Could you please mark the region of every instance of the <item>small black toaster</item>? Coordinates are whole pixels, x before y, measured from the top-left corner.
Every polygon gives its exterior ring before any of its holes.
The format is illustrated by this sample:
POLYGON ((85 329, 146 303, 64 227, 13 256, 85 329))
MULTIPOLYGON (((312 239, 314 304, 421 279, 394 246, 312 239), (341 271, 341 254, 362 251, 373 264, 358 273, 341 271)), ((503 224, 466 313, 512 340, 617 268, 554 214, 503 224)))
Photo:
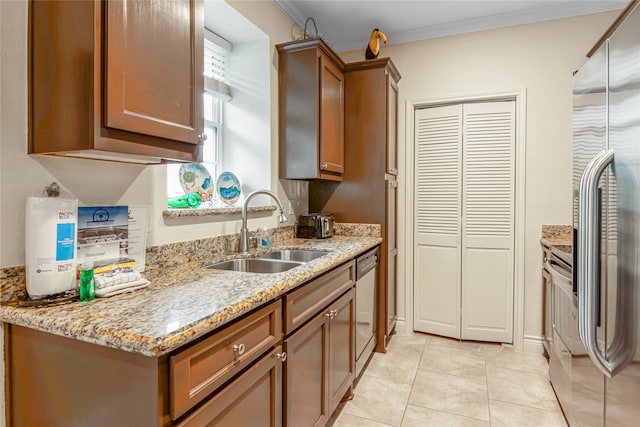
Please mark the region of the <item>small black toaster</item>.
POLYGON ((296 227, 296 237, 301 238, 315 238, 322 239, 332 237, 334 233, 335 220, 333 215, 329 213, 306 213, 299 215, 296 227))

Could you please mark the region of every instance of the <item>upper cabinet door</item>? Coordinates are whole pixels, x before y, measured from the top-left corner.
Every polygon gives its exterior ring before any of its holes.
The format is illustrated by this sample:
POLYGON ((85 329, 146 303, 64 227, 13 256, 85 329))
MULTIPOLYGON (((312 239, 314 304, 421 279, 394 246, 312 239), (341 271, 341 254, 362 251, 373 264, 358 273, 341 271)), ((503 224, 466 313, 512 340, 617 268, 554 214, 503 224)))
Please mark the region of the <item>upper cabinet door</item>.
POLYGON ((279 158, 280 179, 314 179, 341 181, 344 171, 344 62, 319 38, 294 41, 277 45, 279 74, 279 158))
POLYGON ((398 159, 397 136, 397 121, 398 99, 398 88, 397 84, 387 72, 386 78, 387 82, 388 112, 387 131, 387 173, 393 175, 398 175, 398 159))
POLYGON ((165 138, 181 142, 197 144, 203 127, 203 103, 201 95, 203 91, 203 39, 203 2, 184 0, 158 0, 150 1, 128 0, 106 1, 105 92, 105 125, 110 128, 165 138))
POLYGON ((344 77, 342 71, 321 52, 319 58, 320 68, 321 89, 320 106, 321 111, 320 120, 320 167, 321 171, 344 173, 344 77))

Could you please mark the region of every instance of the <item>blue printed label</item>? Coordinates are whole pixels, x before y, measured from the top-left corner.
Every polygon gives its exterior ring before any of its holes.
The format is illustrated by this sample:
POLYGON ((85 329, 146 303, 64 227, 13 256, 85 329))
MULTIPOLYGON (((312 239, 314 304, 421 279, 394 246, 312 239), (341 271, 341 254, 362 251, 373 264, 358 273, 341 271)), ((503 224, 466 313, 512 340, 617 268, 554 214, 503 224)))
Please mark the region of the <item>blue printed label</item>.
POLYGON ((57 224, 57 233, 56 256, 56 261, 64 261, 74 259, 75 239, 75 224, 71 223, 66 223, 64 224, 57 224))

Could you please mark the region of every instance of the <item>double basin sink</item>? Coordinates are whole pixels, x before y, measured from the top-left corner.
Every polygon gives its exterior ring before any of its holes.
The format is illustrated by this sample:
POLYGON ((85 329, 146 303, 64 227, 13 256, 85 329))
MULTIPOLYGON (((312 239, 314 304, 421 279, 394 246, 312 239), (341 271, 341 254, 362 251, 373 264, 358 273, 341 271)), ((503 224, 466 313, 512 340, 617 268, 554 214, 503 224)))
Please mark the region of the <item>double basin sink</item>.
POLYGON ((328 251, 296 249, 284 249, 267 253, 251 258, 238 258, 207 265, 207 268, 231 271, 257 273, 280 273, 314 260, 328 254, 328 251))

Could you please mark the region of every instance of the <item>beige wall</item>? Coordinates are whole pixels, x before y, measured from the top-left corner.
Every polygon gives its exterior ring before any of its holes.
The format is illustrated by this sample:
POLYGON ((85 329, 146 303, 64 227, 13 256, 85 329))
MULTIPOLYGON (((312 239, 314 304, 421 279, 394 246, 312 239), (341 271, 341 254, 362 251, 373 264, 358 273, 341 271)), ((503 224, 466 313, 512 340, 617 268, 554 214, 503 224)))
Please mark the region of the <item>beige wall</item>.
MULTIPOLYGON (((585 55, 619 13, 613 12, 473 33, 383 47, 379 56, 390 56, 402 75, 399 98, 399 147, 400 159, 405 161, 399 180, 401 197, 399 218, 406 218, 407 188, 406 173, 413 165, 413 153, 407 152, 406 134, 411 135, 411 129, 406 129, 405 108, 408 101, 429 101, 486 94, 526 90, 526 118, 524 260, 525 293, 524 326, 525 345, 536 341, 541 336, 541 249, 539 244, 541 224, 571 224, 571 112, 572 108, 571 85, 572 72, 586 61, 585 55)), ((407 288, 412 285, 411 273, 404 270, 410 248, 405 248, 408 234, 413 232, 412 224, 400 224, 400 236, 399 301, 405 301, 405 306, 399 306, 399 315, 404 318, 412 303, 405 297, 407 288)), ((364 49, 340 54, 345 61, 364 60, 364 49)))
MULTIPOLYGON (((27 2, 21 1, 0 1, 1 14, 2 90, 0 104, 1 137, 0 152, 0 268, 24 265, 24 222, 26 197, 38 194, 44 186, 55 180, 78 198, 81 204, 147 204, 151 206, 150 230, 147 244, 152 245, 238 232, 240 228, 239 216, 165 222, 162 216, 166 201, 166 179, 164 166, 142 166, 76 159, 45 157, 31 157, 27 154, 27 2)), ((278 148, 277 131, 277 76, 275 44, 290 41, 293 21, 272 2, 252 1, 229 2, 270 37, 271 111, 271 171, 277 171, 278 148)), ((276 174, 272 174, 271 187, 284 197, 288 193, 305 198, 304 185, 286 182, 281 185, 276 174)), ((263 224, 274 228, 277 224, 275 216, 270 215, 250 220, 251 230, 263 224)), ((292 222, 296 216, 290 215, 292 222)))
MULTIPOLYGON (((152 245, 239 232, 240 226, 239 216, 179 221, 167 225, 161 216, 166 202, 166 178, 163 166, 139 166, 86 160, 43 157, 37 158, 27 156, 27 4, 25 0, 13 1, 0 1, 0 192, 0 268, 24 265, 25 205, 26 197, 39 194, 42 188, 55 180, 78 197, 81 204, 147 204, 151 206, 150 230, 147 244, 152 245)), ((293 21, 272 2, 254 1, 229 2, 270 37, 271 53, 270 79, 271 139, 271 171, 277 171, 278 148, 277 129, 278 111, 276 55, 274 45, 291 40, 293 21)), ((306 186, 301 183, 278 181, 277 174, 272 174, 271 187, 282 196, 298 197, 306 204, 306 186)), ((277 226, 275 216, 264 216, 249 222, 251 230, 260 225, 277 226)), ((2 397, 3 387, 0 391, 0 425, 4 425, 4 403, 2 397)), ((4 372, 0 358, 0 371, 4 372)), ((296 219, 292 214, 290 222, 296 219)))

